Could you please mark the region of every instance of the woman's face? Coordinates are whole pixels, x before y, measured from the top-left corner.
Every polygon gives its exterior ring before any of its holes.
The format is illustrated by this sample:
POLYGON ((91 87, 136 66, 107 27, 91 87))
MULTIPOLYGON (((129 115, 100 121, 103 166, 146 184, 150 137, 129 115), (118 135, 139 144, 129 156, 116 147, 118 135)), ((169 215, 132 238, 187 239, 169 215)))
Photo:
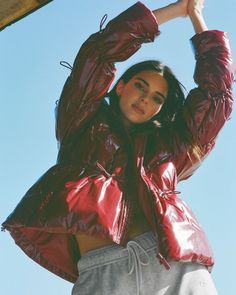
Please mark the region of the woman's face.
POLYGON ((143 71, 135 75, 125 84, 121 79, 117 85, 116 91, 119 98, 119 104, 123 121, 126 126, 129 127, 133 124, 137 124, 144 123, 148 121, 155 115, 159 113, 165 101, 167 95, 168 89, 168 85, 166 79, 159 73, 149 70, 151 71, 143 71))

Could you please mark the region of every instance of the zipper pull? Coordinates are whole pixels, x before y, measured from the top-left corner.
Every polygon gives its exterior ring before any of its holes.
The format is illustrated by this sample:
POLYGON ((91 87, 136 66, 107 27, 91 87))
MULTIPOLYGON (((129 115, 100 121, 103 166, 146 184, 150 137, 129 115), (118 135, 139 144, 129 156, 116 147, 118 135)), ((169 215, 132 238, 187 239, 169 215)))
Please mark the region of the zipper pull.
POLYGON ((164 265, 167 270, 170 270, 171 268, 171 266, 170 265, 160 252, 157 253, 157 258, 159 258, 160 263, 164 265))

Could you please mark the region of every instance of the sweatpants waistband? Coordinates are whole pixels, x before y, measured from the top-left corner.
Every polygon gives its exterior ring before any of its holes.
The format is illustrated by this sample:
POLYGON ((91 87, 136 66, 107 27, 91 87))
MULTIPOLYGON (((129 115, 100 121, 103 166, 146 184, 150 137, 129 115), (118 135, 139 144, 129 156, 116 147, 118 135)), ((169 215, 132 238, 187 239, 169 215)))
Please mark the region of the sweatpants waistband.
POLYGON ((97 249, 89 251, 82 256, 78 262, 78 267, 80 274, 85 271, 111 263, 113 263, 117 260, 123 259, 127 259, 130 255, 129 250, 129 246, 134 242, 140 246, 139 249, 141 249, 140 253, 140 257, 146 253, 142 253, 142 249, 146 252, 150 251, 156 248, 157 244, 156 239, 152 231, 149 231, 135 237, 128 241, 126 247, 121 246, 116 244, 107 246, 97 249))

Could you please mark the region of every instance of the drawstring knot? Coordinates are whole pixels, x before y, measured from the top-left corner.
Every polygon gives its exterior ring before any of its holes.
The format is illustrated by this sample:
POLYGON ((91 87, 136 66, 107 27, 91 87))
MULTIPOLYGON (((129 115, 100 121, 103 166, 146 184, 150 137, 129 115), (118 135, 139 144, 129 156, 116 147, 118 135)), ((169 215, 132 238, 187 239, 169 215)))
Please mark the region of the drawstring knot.
POLYGON ((159 194, 160 197, 163 198, 167 198, 171 195, 176 194, 180 194, 180 192, 179 191, 167 190, 163 190, 165 191, 161 191, 159 194))
POLYGON ((111 173, 110 175, 105 168, 97 161, 96 160, 96 165, 98 169, 102 172, 103 172, 104 176, 108 177, 107 178, 111 177, 111 173))

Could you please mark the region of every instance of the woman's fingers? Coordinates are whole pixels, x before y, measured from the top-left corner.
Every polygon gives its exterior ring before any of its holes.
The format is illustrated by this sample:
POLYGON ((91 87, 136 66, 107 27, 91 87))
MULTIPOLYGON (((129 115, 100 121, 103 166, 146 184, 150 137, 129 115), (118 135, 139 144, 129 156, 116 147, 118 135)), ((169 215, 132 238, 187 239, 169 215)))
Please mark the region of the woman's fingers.
POLYGON ((180 9, 182 12, 182 16, 187 16, 188 12, 188 1, 190 0, 178 0, 177 3, 178 6, 179 4, 180 9))

